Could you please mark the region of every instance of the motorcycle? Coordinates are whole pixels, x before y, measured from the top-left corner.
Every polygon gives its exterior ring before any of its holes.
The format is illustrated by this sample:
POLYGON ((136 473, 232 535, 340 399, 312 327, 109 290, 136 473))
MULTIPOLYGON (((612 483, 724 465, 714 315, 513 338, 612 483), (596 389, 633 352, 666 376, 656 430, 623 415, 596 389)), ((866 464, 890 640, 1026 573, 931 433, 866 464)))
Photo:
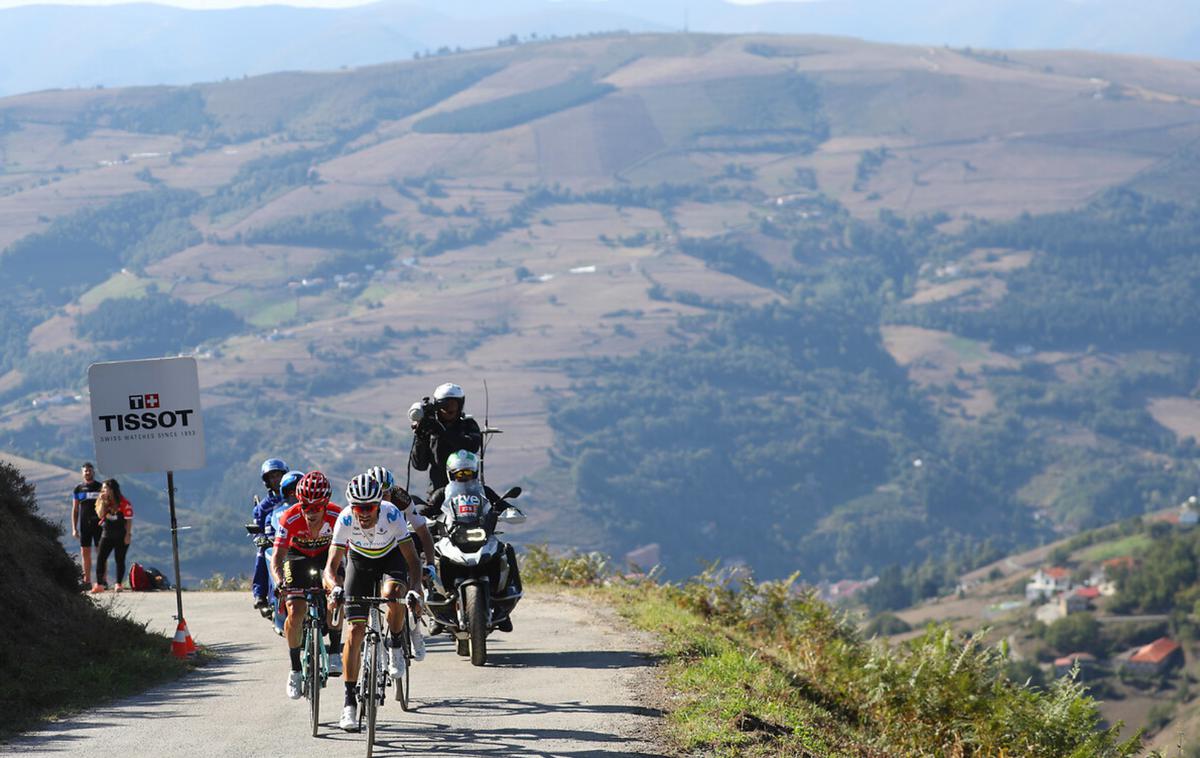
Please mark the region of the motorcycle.
POLYGON ((432 522, 435 534, 435 563, 439 581, 428 586, 427 604, 431 614, 455 639, 457 655, 470 657, 472 665, 483 666, 487 658, 486 637, 496 628, 505 626, 522 593, 509 559, 511 548, 498 539, 497 524, 515 525, 525 522, 525 515, 506 500, 518 498, 522 491, 519 486, 509 489, 494 508, 479 482, 451 482, 446 489, 441 513, 432 522))
MULTIPOLYGON (((267 576, 269 591, 267 596, 269 607, 261 611, 263 617, 271 621, 275 631, 278 635, 282 636, 284 632, 284 624, 286 617, 286 607, 280 602, 276 592, 275 582, 272 574, 268 572, 267 576)), ((254 522, 245 524, 246 532, 252 537, 256 548, 264 553, 265 559, 269 566, 273 559, 274 551, 273 538, 254 522)), ((285 508, 278 507, 269 515, 270 534, 277 533, 280 527, 279 519, 285 508)), ((254 504, 258 505, 256 496, 254 504)))

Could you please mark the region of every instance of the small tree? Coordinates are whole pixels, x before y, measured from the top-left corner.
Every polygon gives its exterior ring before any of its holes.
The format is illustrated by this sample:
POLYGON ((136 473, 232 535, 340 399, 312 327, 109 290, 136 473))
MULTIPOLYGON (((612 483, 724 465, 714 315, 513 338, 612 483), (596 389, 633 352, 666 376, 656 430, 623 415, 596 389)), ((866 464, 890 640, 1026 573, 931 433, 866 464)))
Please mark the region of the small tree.
POLYGON ((1045 640, 1062 655, 1077 652, 1087 652, 1099 656, 1105 653, 1100 624, 1091 613, 1079 613, 1066 616, 1055 621, 1046 628, 1045 640))

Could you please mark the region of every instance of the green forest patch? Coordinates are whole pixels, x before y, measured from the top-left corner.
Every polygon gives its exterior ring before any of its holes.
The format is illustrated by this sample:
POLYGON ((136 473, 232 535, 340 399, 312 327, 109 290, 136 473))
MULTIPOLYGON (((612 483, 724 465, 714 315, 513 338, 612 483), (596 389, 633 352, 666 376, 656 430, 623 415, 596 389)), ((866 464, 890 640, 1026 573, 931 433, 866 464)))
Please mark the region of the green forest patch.
POLYGON ((154 284, 153 280, 141 277, 131 272, 121 271, 81 295, 78 300, 79 306, 85 310, 94 308, 106 299, 119 298, 142 297, 146 295, 148 288, 154 284))

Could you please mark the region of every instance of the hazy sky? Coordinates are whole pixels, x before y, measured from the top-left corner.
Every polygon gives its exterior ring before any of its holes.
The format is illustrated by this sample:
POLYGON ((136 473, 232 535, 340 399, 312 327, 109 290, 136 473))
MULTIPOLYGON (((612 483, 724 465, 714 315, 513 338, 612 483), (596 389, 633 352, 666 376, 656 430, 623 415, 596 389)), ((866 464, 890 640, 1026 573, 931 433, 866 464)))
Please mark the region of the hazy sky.
MULTIPOLYGON (((151 3, 193 9, 216 9, 247 6, 270 5, 284 5, 300 7, 320 7, 331 8, 348 7, 368 4, 377 0, 143 0, 151 3)), ((0 9, 28 5, 82 5, 95 6, 125 4, 138 0, 0 0, 0 9)), ((771 1, 802 2, 807 0, 727 0, 737 4, 754 4, 771 1)))

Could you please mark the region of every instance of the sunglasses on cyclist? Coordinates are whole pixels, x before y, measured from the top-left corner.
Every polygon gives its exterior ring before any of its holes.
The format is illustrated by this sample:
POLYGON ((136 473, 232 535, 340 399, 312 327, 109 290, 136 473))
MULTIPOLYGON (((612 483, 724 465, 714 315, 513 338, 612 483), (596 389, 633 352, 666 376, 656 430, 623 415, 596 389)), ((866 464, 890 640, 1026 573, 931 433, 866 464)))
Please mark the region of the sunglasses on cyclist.
POLYGON ((327 499, 322 501, 309 502, 301 501, 300 503, 302 510, 309 513, 320 511, 325 509, 328 503, 327 499))
POLYGON ((477 472, 469 470, 461 470, 459 471, 453 472, 452 477, 455 481, 461 481, 472 480, 477 477, 477 472))
POLYGON ((377 509, 379 505, 378 501, 373 503, 369 503, 355 504, 351 505, 352 510, 356 512, 368 512, 377 509))

